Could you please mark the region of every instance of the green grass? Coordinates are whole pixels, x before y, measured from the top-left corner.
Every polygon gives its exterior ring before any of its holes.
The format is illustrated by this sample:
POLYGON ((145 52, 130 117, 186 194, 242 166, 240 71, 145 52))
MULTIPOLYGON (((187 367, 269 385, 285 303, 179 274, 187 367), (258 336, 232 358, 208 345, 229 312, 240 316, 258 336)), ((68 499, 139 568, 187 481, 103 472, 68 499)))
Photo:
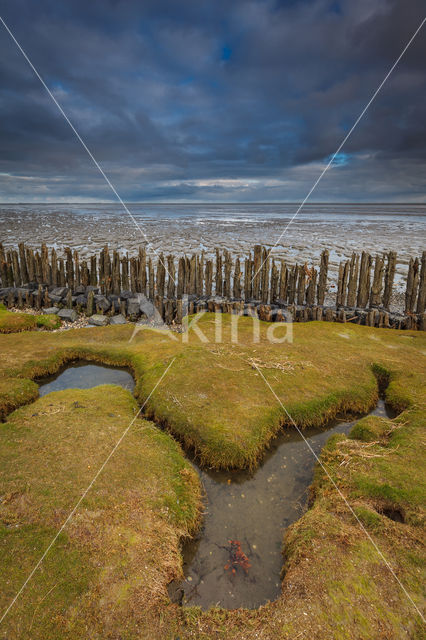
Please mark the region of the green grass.
POLYGON ((31 331, 40 328, 48 330, 58 329, 61 325, 61 320, 55 315, 37 315, 15 312, 9 312, 2 303, 0 306, 0 333, 15 333, 25 331, 31 331))
POLYGON ((146 399, 173 357, 177 359, 147 404, 146 412, 187 447, 194 447, 205 465, 256 467, 270 439, 289 422, 252 363, 256 363, 299 426, 324 426, 339 414, 369 411, 377 400, 378 386, 387 384, 386 399, 400 415, 392 420, 370 416, 357 422, 349 436, 333 435, 320 457, 328 472, 317 466, 311 493, 311 508, 287 531, 283 545, 284 565, 282 597, 259 610, 181 609, 169 603, 165 585, 181 571, 179 540, 195 531, 200 519, 200 485, 175 439, 145 419, 134 424, 62 536, 56 553, 55 549, 0 631, 0 638, 156 638, 207 639, 380 638, 393 639, 421 637, 420 617, 359 525, 360 520, 417 606, 422 607, 424 575, 424 431, 426 338, 423 333, 345 326, 328 323, 295 324, 293 344, 270 344, 265 336, 269 325, 261 322, 260 342, 252 344, 252 319, 242 317, 238 345, 230 341, 230 316, 223 315, 223 342, 215 345, 213 317, 207 314, 198 324, 210 342, 203 344, 191 333, 188 343, 171 340, 165 332, 143 331, 130 343, 131 325, 54 333, 30 332, 0 336, 0 407, 9 420, 0 427, 0 517, 3 558, 20 558, 20 562, 5 559, 7 587, 1 605, 5 607, 52 532, 56 530, 135 413, 138 405, 128 392, 107 386, 85 391, 67 391, 50 394, 32 404, 37 392, 33 379, 59 370, 63 365, 78 358, 131 367, 136 381, 135 396, 139 404, 146 399), (399 510, 405 522, 392 520, 392 510, 399 510), (351 508, 341 498, 330 476, 351 508))

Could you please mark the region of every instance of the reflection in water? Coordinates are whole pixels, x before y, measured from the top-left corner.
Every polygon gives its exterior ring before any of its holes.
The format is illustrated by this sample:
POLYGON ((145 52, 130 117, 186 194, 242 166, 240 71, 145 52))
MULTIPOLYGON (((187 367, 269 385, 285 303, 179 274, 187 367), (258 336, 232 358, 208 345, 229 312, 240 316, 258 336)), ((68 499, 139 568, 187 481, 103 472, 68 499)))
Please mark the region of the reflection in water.
POLYGON ((39 381, 39 395, 43 396, 51 392, 71 388, 86 389, 105 384, 114 384, 119 385, 132 392, 134 388, 134 379, 128 370, 121 368, 90 364, 85 361, 78 361, 67 367, 64 371, 39 381))
MULTIPOLYGON (((207 495, 203 527, 198 536, 184 545, 183 551, 185 581, 171 584, 169 589, 171 598, 189 605, 198 605, 206 608, 216 604, 226 608, 254 608, 278 597, 281 587, 280 575, 283 561, 281 552, 284 530, 301 516, 306 504, 308 487, 312 481, 315 460, 307 445, 295 430, 288 430, 273 441, 273 445, 266 454, 262 464, 253 474, 243 471, 213 471, 198 469, 207 495), (239 542, 251 565, 246 573, 240 566, 234 575, 227 566, 230 560, 231 540, 239 542)), ((355 422, 342 422, 326 431, 306 431, 305 435, 315 453, 319 454, 322 447, 333 433, 348 433, 355 422)), ((379 401, 378 407, 371 414, 386 416, 384 401, 379 401)))

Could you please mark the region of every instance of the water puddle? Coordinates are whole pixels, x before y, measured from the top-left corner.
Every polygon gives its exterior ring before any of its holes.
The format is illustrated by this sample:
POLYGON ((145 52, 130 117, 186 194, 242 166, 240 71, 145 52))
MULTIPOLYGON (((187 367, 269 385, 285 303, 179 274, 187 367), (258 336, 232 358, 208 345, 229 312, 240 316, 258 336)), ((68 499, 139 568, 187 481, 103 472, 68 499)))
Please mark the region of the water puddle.
MULTIPOLYGON (((200 468, 192 461, 199 474, 206 493, 205 512, 202 531, 182 547, 185 580, 168 585, 172 601, 206 608, 215 605, 231 609, 240 607, 255 608, 279 596, 281 588, 280 575, 283 561, 281 552, 284 530, 299 518, 306 508, 308 487, 312 481, 315 460, 307 445, 295 430, 287 430, 276 437, 263 458, 261 466, 253 473, 245 471, 213 471, 200 468)), ((40 396, 55 391, 71 388, 87 389, 102 384, 117 384, 132 392, 135 385, 129 370, 77 361, 58 374, 39 381, 40 396)), ((356 420, 337 422, 327 430, 311 430, 304 433, 315 453, 319 454, 324 444, 333 433, 348 433, 356 420)), ((371 415, 388 416, 384 403, 381 399, 371 415)))
MULTIPOLYGON (((205 516, 202 529, 197 537, 184 544, 183 551, 185 581, 172 583, 169 588, 170 597, 176 602, 206 608, 215 605, 231 609, 239 607, 255 608, 279 596, 281 589, 280 575, 283 562, 281 551, 284 530, 299 518, 305 510, 307 501, 307 490, 312 481, 315 460, 307 445, 294 429, 279 435, 267 452, 260 467, 253 474, 243 471, 213 471, 197 468, 206 492, 205 516), (246 556, 250 567, 243 555, 237 556, 241 552, 246 556)), ((325 443, 333 433, 348 433, 356 420, 349 422, 340 422, 325 431, 312 430, 303 433, 317 455, 325 443)), ((388 415, 381 399, 371 414, 382 416, 388 415)))
POLYGON ((43 378, 38 381, 39 385, 39 395, 43 396, 51 392, 71 388, 86 389, 105 384, 114 384, 119 385, 128 390, 133 391, 135 383, 133 378, 128 369, 122 368, 112 367, 105 365, 95 365, 85 361, 78 361, 70 365, 67 365, 65 369, 58 373, 48 377, 43 378))

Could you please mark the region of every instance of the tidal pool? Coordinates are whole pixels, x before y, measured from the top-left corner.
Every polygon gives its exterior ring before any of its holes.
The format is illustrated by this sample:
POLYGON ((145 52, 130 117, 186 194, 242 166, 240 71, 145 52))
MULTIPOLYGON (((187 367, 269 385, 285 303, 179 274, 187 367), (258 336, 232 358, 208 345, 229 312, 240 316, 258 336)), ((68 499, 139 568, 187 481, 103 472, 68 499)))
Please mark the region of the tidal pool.
POLYGON ((132 392, 134 388, 134 380, 129 370, 124 368, 112 367, 104 365, 95 365, 85 361, 76 361, 65 368, 58 373, 48 377, 39 380, 39 395, 43 396, 51 392, 71 388, 86 389, 105 384, 114 384, 119 385, 132 392))
MULTIPOLYGON (((197 605, 206 608, 215 605, 231 609, 240 607, 255 608, 278 597, 281 589, 282 543, 285 529, 299 518, 306 508, 308 488, 312 481, 315 459, 307 444, 295 429, 287 429, 274 439, 256 471, 252 473, 245 471, 214 471, 200 468, 192 461, 200 476, 205 492, 205 511, 202 528, 197 536, 182 546, 185 580, 168 585, 171 599, 182 604, 197 605), (237 563, 232 565, 232 555, 240 551, 244 554, 245 570, 237 563)), ((66 367, 62 372, 39 381, 40 397, 54 391, 72 388, 86 389, 103 384, 117 384, 132 392, 135 381, 128 370, 78 361, 66 367)), ((303 433, 317 456, 332 433, 348 433, 356 420, 335 422, 327 430, 308 430, 303 433)), ((388 416, 384 402, 380 400, 371 415, 388 416)))

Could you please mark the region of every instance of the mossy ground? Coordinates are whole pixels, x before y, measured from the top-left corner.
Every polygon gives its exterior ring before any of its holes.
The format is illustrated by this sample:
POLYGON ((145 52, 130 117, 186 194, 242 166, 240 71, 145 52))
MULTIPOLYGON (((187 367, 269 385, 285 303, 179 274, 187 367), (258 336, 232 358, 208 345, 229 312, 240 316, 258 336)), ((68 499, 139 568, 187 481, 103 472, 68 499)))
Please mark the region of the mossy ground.
POLYGON ((3 304, 0 304, 0 333, 14 333, 22 331, 27 331, 44 328, 43 329, 51 330, 59 328, 61 323, 60 319, 55 315, 36 315, 25 313, 11 312, 7 310, 3 304))
MULTIPOLYGON (((202 343, 191 331, 187 343, 162 331, 141 330, 130 343, 131 325, 54 333, 42 332, 0 336, 0 407, 5 413, 34 399, 33 378, 56 371, 69 360, 83 358, 132 367, 136 380, 135 397, 140 401, 146 398, 174 356, 175 362, 147 405, 145 413, 163 424, 187 446, 195 448, 203 464, 215 466, 256 466, 270 438, 288 422, 253 364, 259 367, 298 425, 322 425, 341 412, 365 412, 377 402, 377 377, 388 380, 387 399, 401 415, 393 420, 369 418, 355 428, 351 437, 334 437, 323 451, 322 460, 352 509, 383 553, 417 607, 422 607, 421 583, 424 483, 424 455, 422 459, 425 394, 424 381, 426 342, 424 334, 327 323, 307 323, 293 326, 293 343, 271 344, 267 338, 268 324, 262 322, 259 342, 252 343, 252 319, 239 318, 239 343, 231 342, 231 316, 222 316, 222 343, 214 343, 215 321, 208 313, 198 324, 210 342, 202 343)), ((312 507, 287 532, 284 548, 285 570, 282 597, 257 611, 181 609, 167 602, 166 583, 180 572, 179 537, 192 531, 198 522, 200 487, 178 444, 145 420, 137 420, 37 573, 0 628, 4 638, 109 638, 421 638, 420 617, 326 474, 318 467, 312 489, 312 507)), ((1 427, 1 542, 7 586, 2 589, 1 608, 5 608, 50 539, 136 411, 136 402, 121 388, 101 387, 92 390, 56 392, 14 412, 1 427)), ((276 337, 288 330, 283 326, 274 329, 276 337)))

